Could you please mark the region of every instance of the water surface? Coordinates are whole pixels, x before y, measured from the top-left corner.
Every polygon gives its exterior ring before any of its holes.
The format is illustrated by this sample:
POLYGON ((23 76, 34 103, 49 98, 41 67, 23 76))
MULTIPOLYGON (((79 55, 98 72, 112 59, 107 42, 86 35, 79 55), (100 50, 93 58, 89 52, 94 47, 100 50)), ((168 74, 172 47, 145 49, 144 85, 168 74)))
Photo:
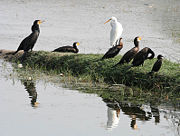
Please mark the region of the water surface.
POLYGON ((112 1, 105 0, 101 1, 91 0, 68 0, 64 1, 54 0, 24 0, 26 1, 18 0, 0 0, 0 19, 1 30, 0 34, 1 48, 15 50, 25 36, 29 35, 32 22, 36 19, 41 19, 47 21, 41 25, 41 33, 37 43, 35 46, 34 50, 44 50, 51 51, 60 46, 72 44, 75 40, 80 42, 79 50, 80 48, 80 53, 105 53, 109 47, 109 42, 110 24, 104 25, 104 22, 112 16, 117 17, 119 22, 123 25, 124 30, 122 35, 124 44, 124 47, 120 53, 123 54, 133 46, 133 38, 137 36, 142 36, 141 47, 142 48, 147 46, 153 49, 157 55, 161 53, 163 55, 168 59, 179 62, 180 50, 180 0, 138 0, 134 1, 130 0, 110 0, 112 1))
POLYGON ((120 135, 127 136, 131 135, 140 136, 138 135, 147 136, 157 135, 170 136, 180 136, 179 125, 180 117, 180 112, 178 102, 175 106, 170 103, 159 103, 135 104, 123 101, 121 102, 113 102, 102 99, 95 94, 89 94, 66 88, 63 88, 61 84, 60 85, 49 82, 45 82, 43 78, 36 81, 25 76, 19 76, 17 77, 13 76, 14 71, 10 63, 4 63, 1 59, 0 64, 0 70, 1 74, 0 79, 1 84, 0 85, 0 104, 1 108, 0 115, 0 135, 3 136, 15 135, 13 136, 24 135, 30 136, 33 135, 42 135, 46 136, 51 135, 65 135, 69 136, 78 135, 89 135, 87 136, 97 135, 101 136, 120 135))

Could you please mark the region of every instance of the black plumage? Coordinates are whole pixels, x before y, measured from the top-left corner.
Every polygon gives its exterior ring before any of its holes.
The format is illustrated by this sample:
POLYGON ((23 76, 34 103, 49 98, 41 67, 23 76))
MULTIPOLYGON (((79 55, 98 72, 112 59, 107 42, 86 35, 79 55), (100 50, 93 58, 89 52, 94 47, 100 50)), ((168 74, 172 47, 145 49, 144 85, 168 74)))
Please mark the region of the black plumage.
POLYGON ((135 47, 134 47, 124 54, 120 61, 114 66, 114 67, 118 65, 119 64, 129 63, 134 57, 137 53, 139 50, 139 43, 141 39, 141 37, 135 37, 134 42, 135 47))
POLYGON ((22 50, 24 50, 24 52, 28 52, 29 50, 33 51, 32 50, 39 36, 40 32, 39 24, 43 23, 42 22, 41 20, 35 20, 31 28, 32 32, 32 33, 21 42, 16 52, 12 53, 15 54, 19 51, 22 50))
POLYGON ((157 60, 154 64, 152 68, 151 73, 156 72, 158 72, 160 69, 162 65, 162 62, 163 58, 162 60, 163 56, 162 55, 158 55, 157 58, 157 60))
POLYGON ((78 53, 79 52, 79 48, 78 50, 77 45, 79 45, 79 42, 75 42, 74 41, 73 46, 63 46, 58 48, 53 51, 54 52, 67 52, 78 53))
POLYGON ((119 44, 109 49, 102 58, 102 60, 105 59, 112 58, 116 56, 117 54, 118 56, 118 54, 123 47, 122 38, 119 39, 119 44))
POLYGON ((142 65, 143 66, 145 60, 148 59, 153 59, 155 55, 154 53, 150 48, 146 47, 144 48, 136 54, 132 62, 132 66, 137 66, 142 65), (151 54, 150 56, 148 55, 151 54))

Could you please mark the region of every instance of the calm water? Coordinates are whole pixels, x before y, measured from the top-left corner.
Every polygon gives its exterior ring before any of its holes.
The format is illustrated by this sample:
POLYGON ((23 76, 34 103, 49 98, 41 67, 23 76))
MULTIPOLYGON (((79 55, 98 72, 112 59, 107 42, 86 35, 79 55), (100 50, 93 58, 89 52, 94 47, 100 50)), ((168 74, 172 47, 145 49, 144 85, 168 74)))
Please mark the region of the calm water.
MULTIPOLYGON (((0 0, 0 27, 1 25, 0 37, 1 49, 10 49, 15 50, 23 38, 29 34, 32 23, 35 19, 41 19, 47 21, 40 26, 41 33, 34 50, 45 50, 50 51, 59 46, 72 43, 75 41, 80 41, 80 53, 104 53, 109 47, 109 38, 110 24, 104 25, 104 22, 112 16, 118 17, 118 21, 122 23, 124 29, 123 36, 124 47, 120 53, 123 54, 133 46, 132 40, 138 35, 142 37, 141 48, 147 46, 153 49, 156 54, 162 53, 168 59, 178 62, 180 54, 180 0, 138 0, 134 1, 130 0, 106 0, 102 1, 88 0, 65 0, 67 1, 54 0, 0 0)), ((110 136, 119 135, 128 136, 132 135, 137 136, 180 136, 180 111, 177 105, 166 104, 156 105, 149 104, 143 105, 135 105, 132 103, 121 102, 117 103, 105 102, 99 97, 94 94, 87 94, 65 88, 60 85, 54 85, 50 83, 45 83, 43 79, 38 81, 24 79, 23 77, 13 78, 9 75, 13 70, 11 65, 0 60, 0 116, 0 136, 8 136, 12 135, 16 136, 27 135, 25 136, 40 135, 48 136, 51 135, 62 135, 71 136, 77 135, 84 136, 82 135, 90 136, 94 135, 103 136, 110 136)))
POLYGON ((109 47, 109 33, 111 28, 109 24, 104 25, 104 22, 112 16, 116 16, 123 26, 124 30, 122 35, 124 44, 124 47, 120 54, 124 54, 128 50, 134 46, 132 40, 138 35, 142 37, 141 48, 147 46, 153 49, 157 55, 160 53, 168 59, 175 61, 179 61, 180 51, 180 0, 125 0, 85 0, 67 0, 65 1, 55 0, 0 0, 0 24, 1 28, 0 35, 1 48, 15 50, 25 36, 29 35, 32 22, 36 19, 41 19, 47 21, 40 26, 41 30, 40 36, 34 50, 45 50, 50 51, 62 45, 72 44, 75 40, 80 42, 79 50, 80 48, 80 53, 105 53, 109 47))
POLYGON ((79 135, 81 136, 86 135, 90 136, 94 135, 103 136, 120 135, 127 136, 131 135, 140 136, 180 136, 180 112, 178 104, 174 105, 168 104, 163 104, 159 105, 155 104, 143 104, 136 105, 132 103, 122 102, 116 102, 114 103, 106 101, 94 94, 88 94, 61 87, 61 85, 55 85, 50 83, 46 83, 43 79, 37 81, 25 79, 23 76, 16 77, 12 76, 14 72, 10 64, 4 63, 1 59, 0 64, 0 70, 1 74, 0 79, 0 108, 1 106, 0 115, 0 136, 8 136, 12 135, 16 136, 23 135, 29 136, 34 135, 42 135, 46 136, 53 135, 63 135, 70 136, 79 135))

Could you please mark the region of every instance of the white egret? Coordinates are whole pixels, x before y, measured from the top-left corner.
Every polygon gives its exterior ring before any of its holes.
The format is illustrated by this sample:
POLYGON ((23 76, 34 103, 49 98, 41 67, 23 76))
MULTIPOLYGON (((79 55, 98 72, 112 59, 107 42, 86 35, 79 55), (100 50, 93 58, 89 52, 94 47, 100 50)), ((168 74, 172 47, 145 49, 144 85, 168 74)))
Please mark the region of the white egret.
POLYGON ((123 30, 122 25, 118 22, 116 17, 112 17, 103 24, 105 24, 109 22, 110 20, 111 22, 110 23, 112 28, 110 34, 110 45, 112 46, 116 45, 117 42, 120 38, 123 30))

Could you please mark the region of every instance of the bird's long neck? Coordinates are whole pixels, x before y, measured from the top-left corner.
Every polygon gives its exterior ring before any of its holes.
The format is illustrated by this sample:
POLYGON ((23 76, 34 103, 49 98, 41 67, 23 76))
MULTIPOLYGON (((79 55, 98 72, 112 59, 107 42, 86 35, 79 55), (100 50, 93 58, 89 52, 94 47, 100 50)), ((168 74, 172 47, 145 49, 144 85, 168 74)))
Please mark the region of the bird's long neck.
POLYGON ((117 25, 117 20, 114 20, 110 22, 111 26, 111 27, 115 26, 116 23, 117 25))
POLYGON ((155 54, 149 47, 148 50, 148 55, 150 53, 152 55, 147 58, 149 59, 153 59, 155 55, 155 54))
POLYGON ((40 33, 40 29, 38 24, 33 24, 33 26, 31 28, 32 32, 36 32, 40 33))
POLYGON ((122 48, 123 47, 123 43, 120 39, 119 41, 118 48, 122 48))
POLYGON ((73 45, 73 47, 76 51, 74 52, 78 53, 79 51, 76 45, 73 45))
POLYGON ((74 47, 72 48, 77 49, 77 46, 75 45, 72 46, 74 47))
POLYGON ((135 40, 134 43, 135 47, 138 47, 139 49, 139 41, 135 40))

